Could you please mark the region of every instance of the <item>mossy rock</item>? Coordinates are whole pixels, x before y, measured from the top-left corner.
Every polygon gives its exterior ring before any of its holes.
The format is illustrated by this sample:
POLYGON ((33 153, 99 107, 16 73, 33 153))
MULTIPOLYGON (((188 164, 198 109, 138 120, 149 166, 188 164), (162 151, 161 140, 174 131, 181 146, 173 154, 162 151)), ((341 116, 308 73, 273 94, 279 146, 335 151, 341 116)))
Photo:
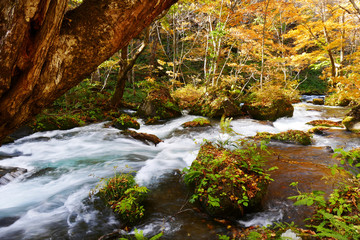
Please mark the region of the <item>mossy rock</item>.
POLYGON ((40 114, 42 115, 38 115, 31 126, 34 131, 43 131, 62 130, 66 130, 81 126, 82 126, 86 123, 80 119, 76 116, 60 115, 62 116, 52 115, 44 115, 40 114))
POLYGON ((168 89, 164 87, 159 87, 159 88, 151 90, 148 95, 142 103, 139 108, 137 112, 138 115, 145 118, 152 118, 157 117, 160 119, 167 119, 181 116, 182 114, 180 109, 178 105, 173 98, 172 98, 168 89))
POLYGON ((286 143, 296 144, 305 145, 311 145, 312 141, 311 140, 311 134, 303 131, 297 130, 287 130, 289 131, 278 133, 279 134, 274 134, 266 132, 258 132, 254 138, 257 139, 268 139, 280 141, 286 143))
POLYGON ((312 101, 313 104, 316 105, 324 105, 324 99, 322 98, 314 98, 312 101))
POLYGON ((240 217, 247 213, 262 209, 261 202, 270 181, 268 174, 264 173, 256 162, 251 160, 254 156, 259 157, 262 153, 261 149, 257 149, 253 151, 249 150, 250 148, 231 150, 216 146, 208 142, 202 145, 196 159, 193 162, 190 168, 185 170, 185 175, 184 180, 195 191, 190 202, 196 202, 200 204, 201 208, 211 216, 225 218, 240 217))
POLYGON ((308 133, 313 134, 320 135, 324 136, 329 134, 324 131, 330 130, 329 129, 329 127, 315 126, 317 127, 314 127, 308 130, 308 133))
POLYGON ((116 118, 113 120, 111 125, 116 128, 121 130, 125 130, 129 128, 140 129, 140 125, 137 121, 136 118, 134 118, 126 114, 121 114, 120 117, 116 118))
POLYGON ((188 122, 183 123, 182 126, 185 128, 198 127, 202 127, 211 126, 210 120, 209 120, 205 118, 197 118, 193 120, 188 122))
POLYGON ((350 110, 350 111, 347 115, 343 120, 342 123, 348 131, 359 132, 360 132, 360 105, 358 105, 350 110))
POLYGON ((259 102, 253 101, 255 102, 246 103, 244 106, 244 110, 249 114, 251 118, 258 120, 265 120, 274 121, 282 117, 291 117, 293 116, 294 108, 292 105, 291 101, 284 98, 285 99, 277 99, 268 103, 259 102))
POLYGON ((219 89, 213 88, 215 89, 208 89, 210 90, 201 96, 201 97, 191 109, 190 114, 196 115, 200 115, 205 117, 214 118, 221 118, 223 115, 227 117, 233 117, 240 116, 244 115, 244 113, 239 105, 241 104, 230 97, 232 96, 228 96, 223 92, 219 89))
POLYGON ((331 127, 336 127, 343 128, 343 124, 341 122, 337 122, 328 120, 314 120, 312 121, 306 123, 306 124, 314 126, 331 127))

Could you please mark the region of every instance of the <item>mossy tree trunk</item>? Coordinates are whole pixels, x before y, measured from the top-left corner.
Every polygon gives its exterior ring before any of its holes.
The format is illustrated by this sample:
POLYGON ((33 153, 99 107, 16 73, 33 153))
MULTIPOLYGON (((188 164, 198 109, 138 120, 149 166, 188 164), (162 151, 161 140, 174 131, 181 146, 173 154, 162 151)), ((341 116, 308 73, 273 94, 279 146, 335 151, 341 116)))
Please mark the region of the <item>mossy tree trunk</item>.
POLYGON ((164 10, 168 8, 178 0, 122 0, 86 0, 78 7, 70 11, 66 12, 68 0, 22 0, 18 1, 0 1, 0 123, 0 141, 14 130, 29 120, 47 106, 94 71, 96 67, 126 45, 146 27, 164 10))

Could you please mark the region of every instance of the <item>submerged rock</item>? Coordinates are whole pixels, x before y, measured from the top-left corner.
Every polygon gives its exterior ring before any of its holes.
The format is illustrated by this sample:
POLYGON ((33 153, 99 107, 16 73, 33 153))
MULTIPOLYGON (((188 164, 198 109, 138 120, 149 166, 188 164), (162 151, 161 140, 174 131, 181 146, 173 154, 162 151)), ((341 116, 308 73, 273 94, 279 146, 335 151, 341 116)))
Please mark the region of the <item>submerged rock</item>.
POLYGON ((27 169, 15 167, 0 166, 0 185, 5 185, 27 172, 27 169))
POLYGON ((168 89, 164 87, 160 87, 149 92, 148 96, 146 98, 140 106, 137 112, 138 115, 145 118, 150 118, 167 119, 177 117, 182 115, 181 111, 178 105, 173 98, 172 98, 168 89))

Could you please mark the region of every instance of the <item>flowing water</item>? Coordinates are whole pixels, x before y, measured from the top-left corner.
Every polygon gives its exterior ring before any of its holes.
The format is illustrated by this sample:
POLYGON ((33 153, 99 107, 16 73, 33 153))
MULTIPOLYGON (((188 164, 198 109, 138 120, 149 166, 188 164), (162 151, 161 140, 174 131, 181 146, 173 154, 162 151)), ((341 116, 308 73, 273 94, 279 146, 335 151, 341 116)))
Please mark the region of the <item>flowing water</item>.
MULTIPOLYGON (((151 235, 163 230, 165 239, 217 239, 216 234, 227 233, 235 228, 271 224, 277 221, 292 221, 301 225, 304 218, 310 213, 309 209, 292 206, 292 202, 286 198, 297 193, 289 184, 298 180, 300 190, 305 191, 320 189, 330 192, 335 182, 328 167, 337 162, 332 157, 331 149, 341 147, 348 149, 360 146, 358 135, 347 132, 342 129, 332 129, 327 136, 315 136, 313 145, 308 147, 277 143, 269 144, 274 153, 267 166, 278 166, 279 170, 273 171, 272 176, 274 182, 270 184, 264 200, 264 211, 248 215, 237 221, 237 225, 222 220, 212 219, 200 212, 194 207, 186 203, 190 193, 181 181, 180 170, 190 165, 195 158, 203 140, 226 140, 231 136, 220 133, 219 123, 214 121, 213 126, 200 129, 185 129, 180 125, 197 117, 186 115, 159 125, 146 126, 142 124, 140 132, 155 134, 165 141, 156 146, 148 145, 121 135, 117 129, 103 127, 104 123, 63 131, 55 131, 36 133, 18 140, 12 144, 5 145, 0 148, 0 156, 14 156, 0 161, 0 165, 25 168, 29 172, 0 188, 0 239, 95 239, 118 228, 120 224, 115 215, 96 197, 89 197, 89 193, 99 182, 100 178, 112 176, 115 171, 134 172, 138 183, 152 189, 146 204, 147 212, 143 221, 136 227, 151 235), (227 225, 231 225, 232 229, 228 230, 227 225)), ((318 119, 341 120, 346 112, 345 108, 318 106, 301 103, 295 105, 294 117, 280 119, 273 123, 246 119, 232 120, 231 127, 243 137, 255 136, 256 132, 265 131, 275 133, 291 129, 306 130, 312 127, 304 123, 318 119)))

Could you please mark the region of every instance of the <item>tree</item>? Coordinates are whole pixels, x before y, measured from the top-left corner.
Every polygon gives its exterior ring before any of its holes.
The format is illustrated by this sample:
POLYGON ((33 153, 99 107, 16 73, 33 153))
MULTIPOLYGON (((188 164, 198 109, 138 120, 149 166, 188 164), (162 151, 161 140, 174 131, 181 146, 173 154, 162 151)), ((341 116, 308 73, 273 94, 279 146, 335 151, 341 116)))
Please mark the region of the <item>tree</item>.
POLYGON ((178 0, 122 0, 84 0, 81 5, 70 11, 66 11, 68 0, 53 1, 49 0, 23 0, 15 3, 11 1, 0 1, 0 8, 0 136, 0 140, 38 113, 96 69, 96 67, 126 45, 147 26, 152 22, 154 18, 178 0))

